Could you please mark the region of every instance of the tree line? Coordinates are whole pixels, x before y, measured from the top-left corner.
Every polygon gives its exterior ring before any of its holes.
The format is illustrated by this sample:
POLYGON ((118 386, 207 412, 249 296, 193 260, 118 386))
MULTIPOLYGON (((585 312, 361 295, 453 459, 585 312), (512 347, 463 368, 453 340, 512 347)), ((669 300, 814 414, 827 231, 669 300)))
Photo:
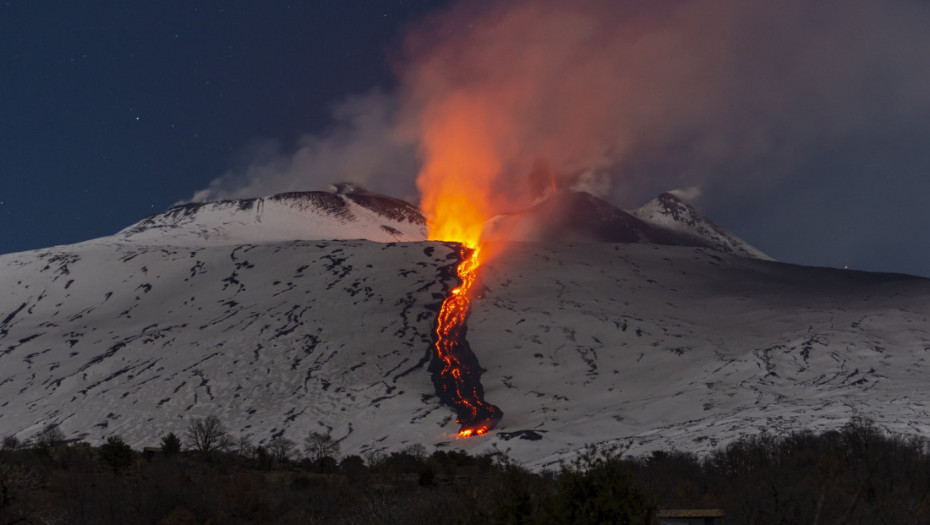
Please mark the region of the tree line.
POLYGON ((68 441, 56 425, 48 425, 26 443, 7 435, 0 451, 0 525, 19 523, 154 523, 168 525, 216 523, 459 524, 545 524, 654 523, 657 509, 686 508, 724 508, 727 523, 754 524, 802 523, 825 524, 930 523, 930 448, 924 438, 887 434, 868 421, 855 420, 840 429, 821 433, 799 432, 783 436, 760 434, 745 437, 702 456, 678 451, 657 451, 641 457, 625 456, 623 448, 587 447, 573 460, 548 471, 532 472, 501 453, 473 456, 458 450, 437 450, 429 454, 421 444, 390 453, 340 456, 339 443, 327 433, 309 432, 300 444, 282 437, 255 446, 248 438, 233 438, 215 416, 192 420, 184 433, 162 435, 158 447, 135 451, 117 435, 98 446, 68 441))

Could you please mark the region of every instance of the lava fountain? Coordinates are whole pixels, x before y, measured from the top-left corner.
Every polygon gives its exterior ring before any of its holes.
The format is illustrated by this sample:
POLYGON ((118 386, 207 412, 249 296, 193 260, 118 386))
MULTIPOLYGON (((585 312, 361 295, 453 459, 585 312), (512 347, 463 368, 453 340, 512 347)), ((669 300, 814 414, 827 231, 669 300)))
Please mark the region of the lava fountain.
POLYGON ((484 372, 466 340, 466 321, 470 312, 474 283, 482 260, 480 242, 483 226, 489 215, 486 196, 487 184, 477 183, 482 174, 488 170, 477 161, 483 156, 477 154, 482 148, 473 143, 475 135, 455 130, 444 130, 444 144, 457 146, 430 157, 418 181, 422 194, 421 207, 428 218, 429 240, 457 242, 460 246, 460 262, 457 268, 457 275, 461 282, 442 303, 435 326, 433 347, 435 352, 430 367, 436 391, 442 402, 454 408, 460 425, 459 435, 464 437, 485 434, 500 420, 503 411, 485 401, 480 376, 484 372))
POLYGON ((443 302, 436 323, 434 334, 434 357, 430 365, 434 386, 441 401, 455 409, 460 426, 459 435, 464 437, 485 434, 501 419, 502 410, 486 402, 480 378, 483 371, 466 340, 466 324, 474 292, 472 288, 483 259, 488 256, 487 246, 483 251, 480 245, 484 223, 503 209, 508 209, 511 203, 501 201, 502 193, 495 182, 503 167, 495 140, 487 131, 496 123, 488 120, 485 112, 477 111, 474 98, 453 96, 451 100, 437 100, 426 94, 425 100, 414 92, 414 98, 422 101, 419 123, 420 152, 423 163, 417 181, 421 196, 420 206, 428 222, 428 239, 458 243, 461 251, 457 273, 461 282, 443 302))

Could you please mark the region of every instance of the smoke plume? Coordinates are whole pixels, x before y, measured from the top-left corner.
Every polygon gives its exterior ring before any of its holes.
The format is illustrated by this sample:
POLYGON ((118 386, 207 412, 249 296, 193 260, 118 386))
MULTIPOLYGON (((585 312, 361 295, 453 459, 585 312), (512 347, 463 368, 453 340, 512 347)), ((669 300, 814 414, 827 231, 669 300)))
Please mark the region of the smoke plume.
POLYGON ((434 18, 408 41, 409 59, 402 75, 406 110, 417 124, 422 163, 421 188, 461 171, 457 185, 482 183, 492 204, 533 199, 526 178, 535 162, 547 164, 556 175, 559 185, 583 187, 629 205, 663 190, 687 186, 692 194, 727 199, 753 195, 781 182, 818 149, 855 135, 905 127, 925 119, 930 108, 930 8, 926 2, 858 0, 803 1, 719 0, 660 2, 600 0, 535 0, 461 5, 434 18))
POLYGON ((350 99, 336 109, 332 130, 300 140, 295 153, 272 149, 271 154, 217 180, 195 198, 235 197, 317 187, 326 182, 346 180, 399 195, 411 195, 417 171, 422 199, 428 204, 439 178, 451 193, 466 188, 485 213, 530 202, 551 186, 584 188, 623 206, 639 204, 661 191, 684 187, 705 206, 756 197, 790 181, 821 176, 805 170, 828 150, 865 142, 872 136, 890 136, 926 125, 930 103, 930 4, 917 0, 677 0, 659 3, 637 0, 462 1, 423 20, 409 31, 397 67, 398 86, 395 94, 374 93, 350 99), (540 172, 551 179, 540 184, 540 172))
POLYGON ((348 97, 333 108, 331 126, 321 133, 305 135, 299 139, 293 151, 285 150, 279 141, 269 139, 257 140, 242 152, 243 161, 240 166, 213 180, 208 187, 194 194, 192 201, 205 201, 265 196, 283 192, 325 189, 329 184, 346 181, 352 182, 368 189, 415 201, 417 197, 413 178, 417 168, 414 143, 410 137, 402 134, 397 122, 397 101, 395 96, 374 90, 366 94, 348 97))

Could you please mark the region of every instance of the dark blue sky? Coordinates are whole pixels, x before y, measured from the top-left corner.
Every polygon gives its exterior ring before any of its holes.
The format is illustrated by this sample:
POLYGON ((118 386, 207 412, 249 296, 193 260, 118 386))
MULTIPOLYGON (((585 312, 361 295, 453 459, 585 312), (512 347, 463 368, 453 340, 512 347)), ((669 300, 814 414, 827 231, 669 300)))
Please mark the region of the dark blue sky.
POLYGON ((287 142, 327 125, 332 104, 348 94, 363 92, 375 86, 389 89, 393 81, 387 56, 397 47, 401 26, 441 2, 434 0, 302 2, 203 1, 191 2, 52 2, 8 1, 0 4, 0 209, 0 253, 71 243, 112 233, 193 194, 235 164, 238 153, 257 137, 274 137, 287 142))
MULTIPOLYGON (((0 254, 106 236, 211 186, 207 196, 241 196, 279 189, 324 189, 326 181, 343 179, 342 173, 324 173, 329 166, 353 165, 376 181, 374 189, 399 188, 395 194, 409 198, 416 167, 411 147, 395 153, 393 141, 381 138, 396 124, 386 117, 398 104, 397 64, 404 62, 401 42, 406 29, 425 26, 424 14, 448 11, 450 0, 313 2, 36 2, 0 1, 0 254), (357 151, 372 152, 368 164, 391 166, 393 179, 358 161, 357 151)), ((694 202, 707 216, 781 261, 930 276, 930 237, 926 233, 926 202, 930 187, 930 9, 920 0, 861 0, 792 1, 785 9, 760 0, 713 0, 664 4, 591 0, 584 4, 611 21, 591 54, 603 53, 602 65, 618 64, 617 87, 628 91, 604 108, 617 114, 617 133, 628 138, 627 149, 616 149, 604 176, 614 181, 605 195, 618 206, 633 208, 664 190, 701 187, 694 202), (637 107, 658 108, 638 122, 637 107)), ((481 6, 508 5, 531 19, 527 25, 494 9, 466 9, 444 16, 436 45, 453 50, 457 38, 473 38, 462 53, 465 60, 498 30, 517 43, 538 24, 544 45, 559 38, 562 3, 552 0, 486 0, 481 6)), ((549 79, 567 78, 561 69, 542 69, 549 79)))

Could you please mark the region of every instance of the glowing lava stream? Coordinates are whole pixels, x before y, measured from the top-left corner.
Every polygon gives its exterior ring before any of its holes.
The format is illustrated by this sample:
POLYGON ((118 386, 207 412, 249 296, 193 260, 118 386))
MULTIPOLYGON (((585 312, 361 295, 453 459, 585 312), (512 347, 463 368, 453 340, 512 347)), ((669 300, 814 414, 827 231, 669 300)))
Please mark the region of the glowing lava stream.
POLYGON ((471 351, 465 338, 466 322, 471 307, 470 290, 475 280, 480 262, 480 247, 463 247, 461 249, 461 261, 456 270, 461 282, 443 302, 437 319, 435 349, 438 360, 434 360, 434 364, 442 367, 438 370, 431 365, 434 383, 441 399, 455 408, 460 426, 459 436, 465 437, 487 433, 500 419, 503 413, 499 408, 484 401, 480 376, 484 371, 471 351))

